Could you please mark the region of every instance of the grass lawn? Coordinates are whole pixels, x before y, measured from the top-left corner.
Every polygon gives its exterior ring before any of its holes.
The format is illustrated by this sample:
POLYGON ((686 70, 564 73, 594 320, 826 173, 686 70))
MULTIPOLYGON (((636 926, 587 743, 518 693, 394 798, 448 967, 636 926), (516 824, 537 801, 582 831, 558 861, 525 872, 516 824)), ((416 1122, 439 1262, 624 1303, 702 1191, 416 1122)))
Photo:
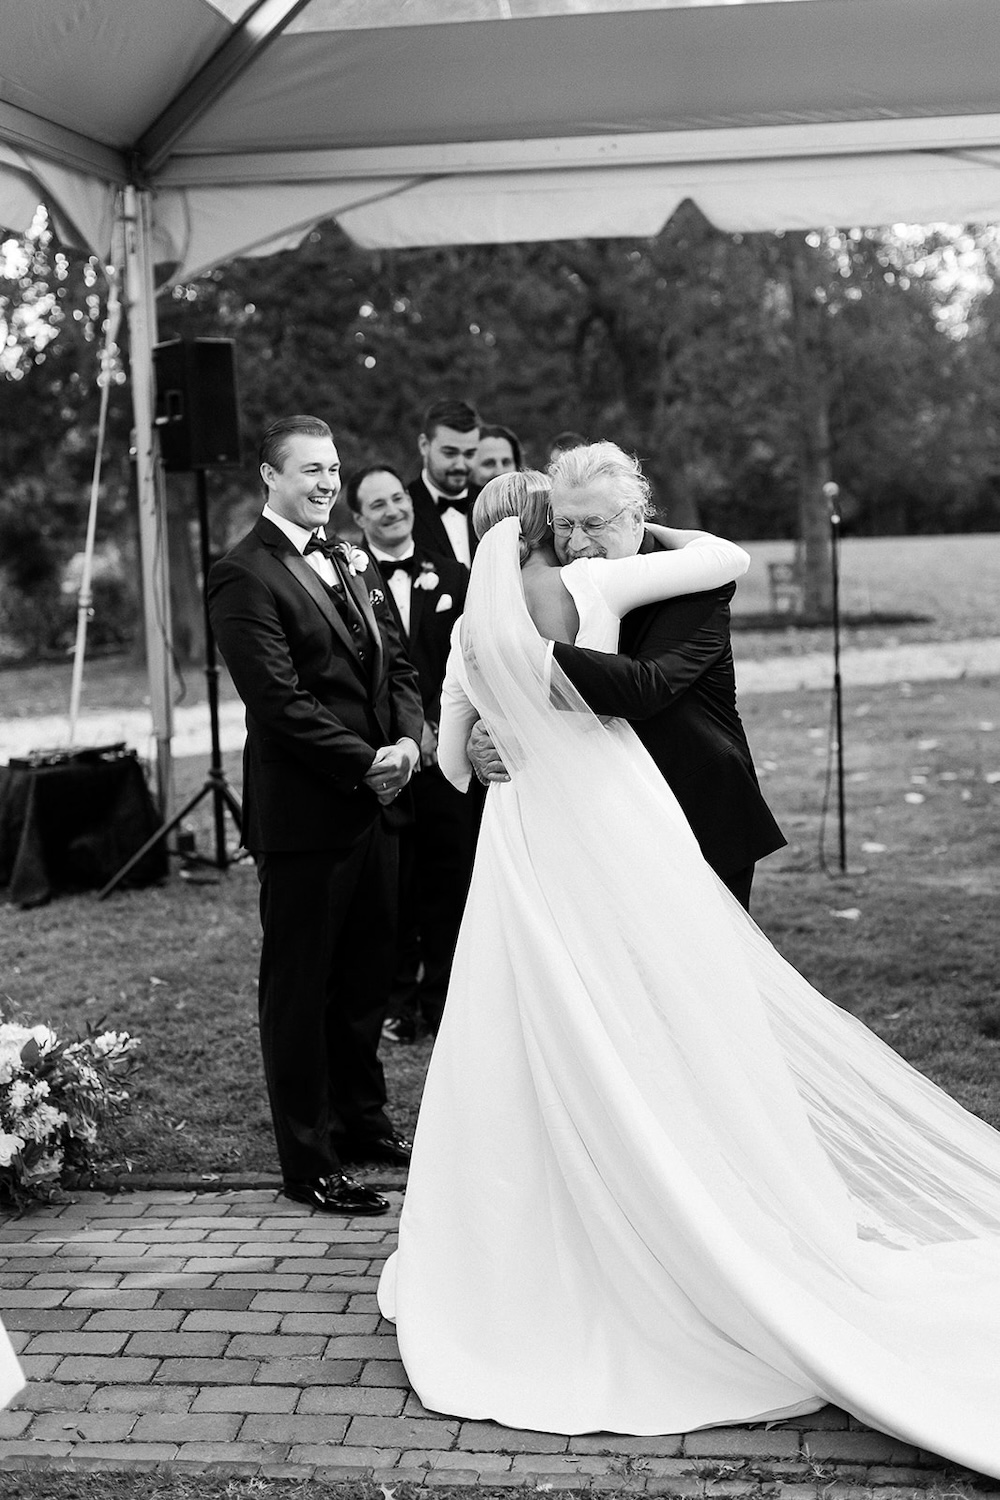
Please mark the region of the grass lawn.
MULTIPOLYGON (((0 1500, 385 1500, 386 1494, 394 1500, 414 1500, 428 1492, 410 1482, 393 1484, 388 1488, 370 1480, 341 1483, 253 1477, 218 1477, 195 1473, 121 1472, 109 1471, 72 1473, 44 1470, 0 1473, 0 1500)), ((437 1500, 508 1500, 512 1490, 465 1485, 459 1487, 435 1483, 432 1491, 437 1500)))
MULTIPOLYGON (((876 646, 898 642, 1000 636, 1000 533, 987 534, 928 537, 846 538, 842 544, 840 574, 841 609, 844 615, 909 615, 926 617, 922 622, 892 628, 859 626, 845 630, 845 645, 876 646)), ((741 617, 770 609, 767 564, 792 561, 795 545, 790 541, 743 542, 751 557, 751 568, 739 584, 734 603, 734 620, 738 628, 741 617)), ((829 638, 829 631, 793 631, 769 632, 759 644, 740 631, 737 646, 740 654, 823 649, 829 638)))
MULTIPOLYGON (((741 705, 768 796, 789 838, 790 846, 761 865, 755 890, 755 916, 783 953, 823 992, 856 1014, 969 1107, 1000 1126, 1000 992, 996 911, 1000 871, 1000 716, 994 682, 964 681, 866 690, 845 702, 849 873, 838 873, 835 809, 826 823, 826 872, 818 861, 820 817, 827 763, 828 696, 821 693, 749 696, 741 705)), ((102 1018, 143 1038, 134 1110, 108 1149, 139 1172, 274 1172, 276 1167, 256 1033, 257 885, 252 864, 240 861, 221 877, 208 869, 196 884, 174 873, 163 887, 117 893, 101 904, 89 893, 64 896, 34 911, 0 905, 0 996, 6 1010, 68 1030, 102 1018)), ((429 1051, 427 1043, 410 1048, 384 1047, 391 1101, 400 1127, 413 1127, 429 1051)), ((180 797, 197 787, 205 769, 200 759, 178 761, 180 797)), ((200 806, 199 848, 211 848, 208 802, 200 806)), ((237 756, 226 767, 238 786, 237 756)))

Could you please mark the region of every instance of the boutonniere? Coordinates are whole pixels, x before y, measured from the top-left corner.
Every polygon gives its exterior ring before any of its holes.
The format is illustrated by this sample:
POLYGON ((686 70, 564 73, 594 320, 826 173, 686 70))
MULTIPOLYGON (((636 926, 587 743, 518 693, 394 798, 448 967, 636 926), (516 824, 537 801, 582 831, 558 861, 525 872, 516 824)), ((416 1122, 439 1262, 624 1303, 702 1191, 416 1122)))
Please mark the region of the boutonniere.
POLYGON ((413 587, 425 590, 433 590, 439 587, 440 580, 432 562, 425 561, 420 564, 419 570, 413 581, 413 587))
POLYGON ((352 577, 366 570, 369 564, 369 557, 363 550, 349 543, 339 543, 336 550, 343 559, 352 577))
POLYGON ((383 604, 385 600, 384 593, 379 589, 374 589, 369 592, 369 602, 373 607, 377 607, 383 604))

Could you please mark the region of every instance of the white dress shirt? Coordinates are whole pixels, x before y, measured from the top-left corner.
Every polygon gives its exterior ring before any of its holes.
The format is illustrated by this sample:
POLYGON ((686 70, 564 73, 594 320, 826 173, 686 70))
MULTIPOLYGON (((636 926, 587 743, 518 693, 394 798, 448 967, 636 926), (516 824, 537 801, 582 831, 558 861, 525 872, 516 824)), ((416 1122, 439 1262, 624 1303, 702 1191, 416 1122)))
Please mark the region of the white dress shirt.
MULTIPOLYGON (((274 524, 286 535, 301 555, 305 555, 305 549, 311 537, 317 535, 325 542, 326 538, 322 531, 312 528, 305 528, 279 515, 266 503, 263 508, 262 515, 274 524)), ((306 562, 325 584, 334 588, 342 588, 342 582, 331 559, 319 551, 314 550, 304 557, 306 562)))
POLYGON ((467 516, 452 508, 441 510, 443 505, 450 506, 452 499, 462 499, 468 494, 467 489, 459 495, 450 496, 441 491, 433 484, 425 467, 420 477, 438 508, 441 519, 457 559, 467 567, 471 567, 471 554, 467 516))
MULTIPOLYGON (((393 595, 405 634, 409 637, 412 588, 412 580, 408 573, 398 569, 386 582, 393 595)), ((390 555, 369 544, 369 549, 379 566, 386 562, 393 562, 406 560, 414 556, 415 546, 411 542, 409 549, 399 554, 390 555)))

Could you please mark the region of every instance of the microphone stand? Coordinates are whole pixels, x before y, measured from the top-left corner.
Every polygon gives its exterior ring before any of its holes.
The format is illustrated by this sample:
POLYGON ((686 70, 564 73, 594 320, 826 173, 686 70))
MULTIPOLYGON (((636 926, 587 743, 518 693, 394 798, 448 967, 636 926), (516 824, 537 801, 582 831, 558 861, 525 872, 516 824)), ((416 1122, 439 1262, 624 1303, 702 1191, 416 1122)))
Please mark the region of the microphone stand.
POLYGON ((846 829, 843 740, 843 702, 840 660, 839 556, 841 519, 838 508, 839 486, 831 481, 823 484, 823 491, 829 506, 829 519, 831 542, 832 606, 835 727, 837 751, 836 764, 839 844, 839 865, 841 873, 846 873, 846 829))

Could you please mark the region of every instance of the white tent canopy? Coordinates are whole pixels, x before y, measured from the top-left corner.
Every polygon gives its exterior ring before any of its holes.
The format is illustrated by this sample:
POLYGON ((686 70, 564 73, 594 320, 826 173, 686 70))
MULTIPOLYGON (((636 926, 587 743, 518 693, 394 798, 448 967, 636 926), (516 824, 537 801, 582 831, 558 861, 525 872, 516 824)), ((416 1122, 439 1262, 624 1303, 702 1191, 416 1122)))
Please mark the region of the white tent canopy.
POLYGON ((0 226, 23 231, 43 200, 63 240, 127 262, 146 618, 154 720, 163 793, 170 734, 166 655, 159 642, 166 615, 166 580, 152 410, 153 264, 167 262, 176 281, 239 254, 260 254, 297 243, 316 222, 333 217, 364 247, 656 234, 686 198, 720 228, 746 230, 1000 218, 1000 2, 994 0, 459 0, 0 0, 0 226))
POLYGON ((361 245, 387 246, 657 233, 682 199, 693 198, 710 220, 727 229, 994 218, 1000 209, 1000 9, 995 0, 752 0, 748 3, 633 3, 623 0, 176 0, 0 0, 0 224, 22 228, 40 197, 48 203, 63 236, 108 256, 116 190, 130 180, 151 190, 154 254, 188 277, 227 257, 294 244, 316 221, 335 216, 361 245))

